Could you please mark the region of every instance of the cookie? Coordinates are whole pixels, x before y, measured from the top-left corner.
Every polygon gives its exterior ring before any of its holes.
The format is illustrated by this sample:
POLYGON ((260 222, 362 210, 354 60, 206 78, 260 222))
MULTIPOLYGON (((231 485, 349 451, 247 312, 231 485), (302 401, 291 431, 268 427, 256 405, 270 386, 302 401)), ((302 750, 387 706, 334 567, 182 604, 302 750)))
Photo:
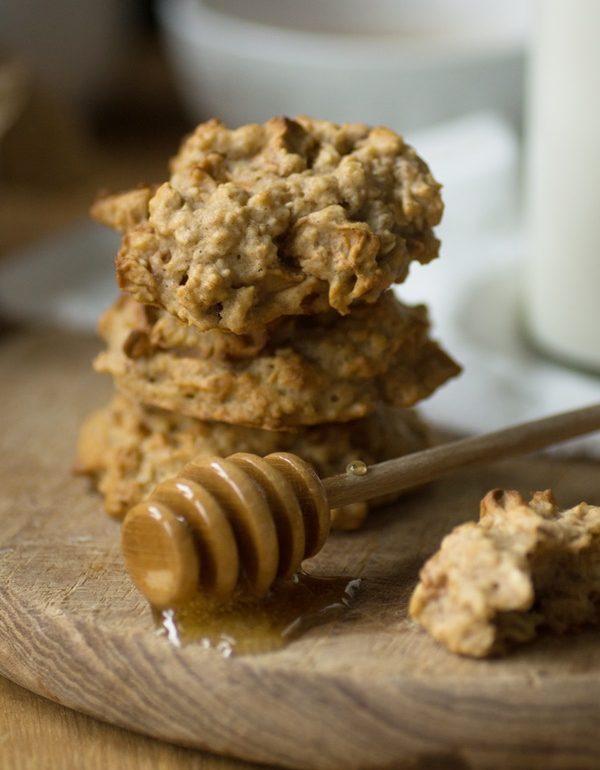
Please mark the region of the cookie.
POLYGON ((462 524, 443 540, 440 550, 424 565, 410 603, 410 614, 436 639, 453 652, 478 657, 501 653, 511 644, 529 641, 543 628, 561 633, 600 621, 600 508, 582 503, 568 510, 560 511, 550 491, 536 492, 528 504, 518 492, 494 490, 482 500, 479 523, 462 524))
POLYGON ((372 413, 379 401, 403 409, 430 395, 437 387, 459 372, 459 368, 428 336, 428 323, 425 307, 407 307, 388 292, 374 305, 359 305, 350 316, 342 317, 336 313, 284 319, 267 330, 240 336, 214 329, 205 332, 183 325, 166 312, 143 306, 125 296, 104 314, 99 329, 109 348, 96 358, 96 370, 112 374, 120 390, 135 400, 197 418, 277 430, 328 422, 346 422, 372 413))
MULTIPOLYGON (((118 395, 103 409, 91 415, 81 429, 75 469, 94 478, 103 497, 106 510, 112 516, 123 517, 128 509, 146 497, 158 483, 179 473, 185 464, 196 456, 211 454, 225 456, 242 451, 263 455, 276 451, 291 451, 312 463, 321 477, 343 472, 350 461, 358 459, 370 463, 424 449, 430 442, 428 431, 412 411, 382 409, 368 418, 343 425, 325 425, 294 432, 274 432, 231 425, 224 423, 200 421, 163 410, 144 407, 118 395)), ((359 504, 335 510, 333 525, 339 528, 352 528, 359 525, 367 512, 367 504, 359 504)))
POLYGON ((278 117, 262 125, 251 124, 231 131, 215 119, 201 125, 185 140, 171 165, 171 177, 166 183, 99 200, 91 212, 99 220, 125 232, 116 262, 119 285, 142 303, 159 305, 186 323, 204 330, 215 328, 241 333, 260 328, 280 316, 322 313, 332 308, 344 315, 356 301, 375 302, 391 283, 404 281, 412 259, 425 263, 437 256, 439 245, 432 228, 440 221, 443 209, 439 185, 414 150, 389 129, 361 124, 338 125, 301 116, 294 120, 278 117))

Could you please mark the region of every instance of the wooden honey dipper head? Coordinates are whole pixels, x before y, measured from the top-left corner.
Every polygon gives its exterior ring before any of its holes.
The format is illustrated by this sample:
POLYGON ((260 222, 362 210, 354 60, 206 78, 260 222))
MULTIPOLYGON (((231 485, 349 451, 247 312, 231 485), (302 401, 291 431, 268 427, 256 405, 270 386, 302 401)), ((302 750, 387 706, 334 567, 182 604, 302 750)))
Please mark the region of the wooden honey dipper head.
POLYGON ((179 476, 159 484, 148 499, 130 510, 122 524, 122 550, 127 570, 138 588, 155 607, 165 607, 185 603, 200 591, 225 602, 243 578, 253 595, 261 596, 267 592, 277 577, 289 577, 297 570, 304 559, 315 554, 322 548, 330 530, 330 512, 323 486, 312 467, 297 456, 286 453, 275 453, 263 458, 248 453, 237 453, 225 459, 217 457, 200 458, 188 464, 179 476))

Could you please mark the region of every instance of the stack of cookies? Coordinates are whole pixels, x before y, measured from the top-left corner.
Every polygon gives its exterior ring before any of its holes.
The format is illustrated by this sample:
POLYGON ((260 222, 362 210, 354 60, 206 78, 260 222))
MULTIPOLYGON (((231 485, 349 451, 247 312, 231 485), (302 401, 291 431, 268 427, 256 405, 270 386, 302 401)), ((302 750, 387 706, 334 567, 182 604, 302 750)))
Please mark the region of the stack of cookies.
MULTIPOLYGON (((437 256, 439 243, 432 232, 443 212, 440 189, 425 164, 393 131, 359 124, 337 125, 300 116, 294 120, 280 118, 230 131, 215 119, 201 125, 186 139, 172 163, 170 181, 98 200, 92 211, 96 218, 124 233, 115 268, 124 295, 105 313, 98 328, 108 347, 95 361, 96 370, 111 374, 119 392, 107 407, 89 418, 81 433, 77 468, 95 478, 110 515, 122 516, 160 481, 174 475, 194 456, 242 451, 264 454, 279 450, 294 452, 313 464, 321 477, 341 472, 352 459, 376 462, 423 448, 428 442, 427 431, 410 409, 460 370, 430 337, 426 308, 403 305, 388 287, 405 279, 412 259, 425 263, 437 256)), ((360 504, 334 512, 334 526, 352 528, 363 520, 367 506, 360 504)))

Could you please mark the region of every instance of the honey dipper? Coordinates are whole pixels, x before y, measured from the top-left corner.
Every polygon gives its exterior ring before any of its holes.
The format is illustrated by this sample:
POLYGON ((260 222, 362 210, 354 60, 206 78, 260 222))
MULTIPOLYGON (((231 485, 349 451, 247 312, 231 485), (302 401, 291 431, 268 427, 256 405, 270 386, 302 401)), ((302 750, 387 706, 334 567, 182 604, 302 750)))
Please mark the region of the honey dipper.
POLYGON ((600 429, 600 403, 476 437, 467 438, 367 467, 362 463, 352 464, 348 473, 320 480, 311 465, 291 453, 274 453, 263 458, 242 452, 226 458, 201 457, 187 464, 178 477, 158 484, 147 500, 130 509, 122 525, 122 549, 127 570, 137 587, 155 607, 168 607, 186 602, 200 590, 224 602, 231 597, 243 573, 249 590, 257 596, 265 595, 277 577, 290 577, 305 559, 319 552, 330 530, 330 508, 373 499, 436 479, 441 475, 467 466, 526 453, 600 429))

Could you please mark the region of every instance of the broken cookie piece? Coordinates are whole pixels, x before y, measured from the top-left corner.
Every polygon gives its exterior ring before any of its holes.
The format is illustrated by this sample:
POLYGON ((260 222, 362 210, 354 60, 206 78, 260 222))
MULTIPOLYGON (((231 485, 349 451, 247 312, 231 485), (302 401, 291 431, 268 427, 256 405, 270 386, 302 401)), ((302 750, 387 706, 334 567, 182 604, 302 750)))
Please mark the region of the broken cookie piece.
POLYGON ((529 503, 516 491, 493 490, 482 500, 479 523, 466 523, 454 529, 443 541, 440 549, 422 568, 419 582, 411 599, 409 612, 434 638, 453 652, 474 657, 503 653, 511 644, 530 641, 543 628, 560 633, 600 622, 600 508, 583 503, 561 512, 550 491, 536 492, 529 503))
POLYGON ((391 283, 403 281, 413 260, 425 263, 437 256, 439 245, 432 228, 439 223, 443 210, 440 187, 416 152, 391 130, 358 124, 339 125, 302 116, 292 120, 277 116, 262 125, 250 124, 231 131, 215 119, 201 125, 186 139, 171 165, 171 178, 156 188, 143 188, 99 201, 92 210, 95 218, 125 233, 116 263, 119 285, 140 302, 160 306, 182 321, 203 330, 218 328, 240 334, 262 327, 280 316, 322 313, 333 309, 346 315, 355 301, 375 302, 391 283))

